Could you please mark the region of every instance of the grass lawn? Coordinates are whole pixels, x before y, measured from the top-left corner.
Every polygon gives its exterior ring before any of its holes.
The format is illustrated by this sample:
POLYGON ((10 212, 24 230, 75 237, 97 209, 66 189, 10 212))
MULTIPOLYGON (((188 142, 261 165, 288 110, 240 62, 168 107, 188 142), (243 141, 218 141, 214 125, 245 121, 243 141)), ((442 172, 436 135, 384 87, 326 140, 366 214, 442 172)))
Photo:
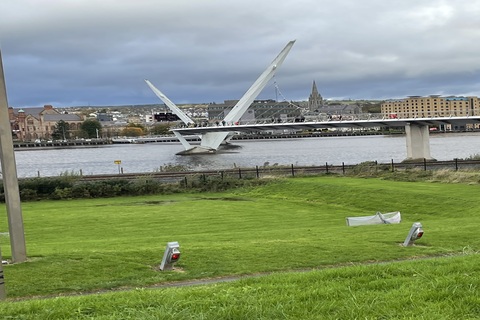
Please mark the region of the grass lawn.
MULTIPOLYGON (((442 316, 457 309, 451 305, 459 304, 464 310, 460 318, 472 318, 476 311, 479 317, 479 257, 480 238, 478 232, 480 217, 477 202, 480 190, 478 185, 388 181, 384 180, 324 176, 281 180, 253 189, 242 189, 221 193, 184 194, 85 200, 29 202, 22 204, 29 261, 23 264, 3 266, 9 301, 21 298, 96 292, 100 290, 133 288, 185 280, 212 278, 232 275, 275 274, 236 282, 188 288, 176 288, 113 293, 83 297, 0 303, 0 314, 23 315, 25 319, 33 311, 49 310, 45 318, 65 318, 150 319, 163 319, 178 313, 179 319, 208 318, 237 318, 252 313, 273 319, 284 318, 308 319, 307 314, 336 318, 353 318, 354 312, 361 318, 375 317, 394 318, 408 306, 421 306, 418 312, 428 319, 428 310, 442 316), (372 215, 376 212, 401 211, 403 220, 401 224, 346 227, 345 216, 372 215), (165 272, 157 271, 167 241, 179 241, 182 254, 175 271, 165 272), (423 223, 425 234, 413 247, 405 248, 401 246, 413 222, 423 223), (459 256, 390 264, 356 266, 364 263, 439 256, 459 256), (317 270, 309 273, 287 271, 317 270), (295 310, 305 303, 305 311, 295 310), (236 299, 242 306, 230 305, 236 299), (114 313, 122 309, 122 318, 114 313), (187 311, 182 315, 177 306, 187 311), (388 310, 391 302, 396 306, 388 310)), ((0 242, 4 259, 10 256, 8 238, 2 235, 0 242)), ((0 232, 5 232, 7 227, 5 209, 1 208, 0 232)), ((403 315, 414 318, 415 313, 411 310, 403 315)))

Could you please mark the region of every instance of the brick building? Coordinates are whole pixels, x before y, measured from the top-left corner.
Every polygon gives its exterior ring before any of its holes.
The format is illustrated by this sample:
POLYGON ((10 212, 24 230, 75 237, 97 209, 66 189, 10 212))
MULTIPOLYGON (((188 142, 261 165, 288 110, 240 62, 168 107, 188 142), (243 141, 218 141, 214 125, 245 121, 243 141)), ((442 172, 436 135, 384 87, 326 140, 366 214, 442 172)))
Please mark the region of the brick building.
POLYGON ((431 95, 426 97, 418 96, 412 96, 402 99, 393 99, 385 101, 381 106, 381 112, 392 117, 407 118, 422 117, 420 118, 431 117, 480 115, 480 98, 472 96, 468 97, 458 96, 448 96, 444 97, 437 95, 431 95))
POLYGON ((45 140, 50 140, 53 133, 58 122, 62 120, 69 125, 69 133, 73 135, 80 130, 80 127, 84 120, 85 120, 83 116, 76 114, 61 113, 56 110, 50 105, 45 105, 44 107, 40 107, 19 109, 9 108, 9 116, 14 139, 22 141, 34 141, 38 139, 45 140))

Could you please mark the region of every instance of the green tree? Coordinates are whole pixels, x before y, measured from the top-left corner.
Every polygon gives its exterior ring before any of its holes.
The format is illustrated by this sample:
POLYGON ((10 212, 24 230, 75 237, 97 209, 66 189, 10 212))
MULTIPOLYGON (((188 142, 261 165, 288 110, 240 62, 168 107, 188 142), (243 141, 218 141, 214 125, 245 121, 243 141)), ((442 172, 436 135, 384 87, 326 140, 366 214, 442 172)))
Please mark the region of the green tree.
POLYGON ((94 119, 87 119, 82 123, 80 127, 82 131, 87 138, 95 138, 100 136, 102 127, 100 122, 98 120, 94 119))
POLYGON ((382 102, 377 102, 375 103, 369 102, 362 104, 362 112, 367 113, 380 113, 381 111, 381 106, 382 102))
POLYGON ((144 125, 137 123, 128 123, 127 126, 127 128, 140 128, 145 134, 147 131, 144 125))
POLYGON ((170 129, 170 125, 166 123, 155 124, 150 130, 150 133, 154 135, 164 135, 171 134, 170 129))
POLYGON ((56 140, 66 140, 70 138, 69 125, 63 120, 61 120, 56 123, 53 133, 52 131, 52 138, 56 140))
POLYGON ((148 130, 146 129, 144 125, 137 123, 128 123, 126 127, 122 130, 121 134, 125 136, 135 137, 142 136, 146 134, 148 130))
POLYGON ((141 128, 132 126, 126 126, 121 132, 122 135, 125 136, 132 137, 136 137, 144 135, 144 131, 141 128))

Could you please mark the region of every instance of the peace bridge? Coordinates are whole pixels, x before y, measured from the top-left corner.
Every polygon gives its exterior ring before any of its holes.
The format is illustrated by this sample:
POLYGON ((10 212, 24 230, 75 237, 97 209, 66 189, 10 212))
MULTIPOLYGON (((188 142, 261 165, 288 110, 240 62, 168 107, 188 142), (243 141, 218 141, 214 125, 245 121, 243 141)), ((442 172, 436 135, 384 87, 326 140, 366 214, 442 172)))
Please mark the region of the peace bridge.
MULTIPOLYGON (((362 115, 339 117, 328 119, 320 119, 312 121, 288 122, 277 123, 255 122, 237 122, 237 124, 228 124, 216 126, 176 128, 172 130, 181 142, 186 136, 197 135, 205 136, 209 133, 221 132, 226 133, 243 133, 274 132, 293 132, 309 130, 351 128, 351 129, 382 128, 404 128, 406 137, 407 159, 424 159, 431 160, 429 138, 430 128, 437 128, 443 131, 458 130, 465 130, 478 128, 480 124, 480 116, 456 116, 408 117, 404 118, 400 115, 362 115)), ((204 153, 215 153, 217 150, 204 150, 204 153)))

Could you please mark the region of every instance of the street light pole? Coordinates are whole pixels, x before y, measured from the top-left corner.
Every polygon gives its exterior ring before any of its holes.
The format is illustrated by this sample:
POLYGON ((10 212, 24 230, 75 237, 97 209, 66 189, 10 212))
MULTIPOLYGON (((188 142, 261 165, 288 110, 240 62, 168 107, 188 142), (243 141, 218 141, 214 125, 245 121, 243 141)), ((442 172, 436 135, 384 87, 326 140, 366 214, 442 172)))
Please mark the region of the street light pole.
POLYGON ((27 257, 26 254, 26 249, 24 229, 22 214, 19 188, 18 183, 11 127, 8 110, 8 104, 2 59, 0 50, 0 156, 2 172, 2 177, 5 195, 5 200, 7 208, 8 221, 12 258, 13 262, 25 262, 27 257))

